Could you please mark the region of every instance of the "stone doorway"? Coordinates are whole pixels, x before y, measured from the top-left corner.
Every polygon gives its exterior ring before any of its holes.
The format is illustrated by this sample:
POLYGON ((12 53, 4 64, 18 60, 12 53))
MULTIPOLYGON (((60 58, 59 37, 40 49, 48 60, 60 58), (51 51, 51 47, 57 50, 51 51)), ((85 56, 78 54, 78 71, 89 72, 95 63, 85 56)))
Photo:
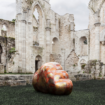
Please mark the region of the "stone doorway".
POLYGON ((42 58, 39 54, 37 57, 36 55, 35 64, 35 73, 42 65, 42 58))

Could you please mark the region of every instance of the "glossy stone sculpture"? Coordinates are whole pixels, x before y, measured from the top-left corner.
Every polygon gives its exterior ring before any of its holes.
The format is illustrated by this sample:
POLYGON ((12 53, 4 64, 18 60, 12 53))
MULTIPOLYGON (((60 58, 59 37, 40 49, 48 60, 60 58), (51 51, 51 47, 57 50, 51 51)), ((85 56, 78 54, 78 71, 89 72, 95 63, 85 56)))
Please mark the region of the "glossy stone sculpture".
POLYGON ((35 90, 46 93, 61 95, 67 94, 67 95, 71 93, 73 88, 73 84, 71 80, 70 80, 67 72, 63 70, 62 69, 61 65, 55 62, 51 62, 44 64, 36 73, 35 71, 33 78, 32 83, 35 90))

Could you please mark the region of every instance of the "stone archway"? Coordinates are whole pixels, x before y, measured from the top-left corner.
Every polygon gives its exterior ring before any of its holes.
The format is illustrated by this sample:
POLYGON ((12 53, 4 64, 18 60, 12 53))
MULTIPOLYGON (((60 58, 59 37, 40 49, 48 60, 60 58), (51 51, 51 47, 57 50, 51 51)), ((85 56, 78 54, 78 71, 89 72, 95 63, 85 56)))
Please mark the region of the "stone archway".
POLYGON ((33 19, 32 17, 33 27, 33 41, 35 45, 43 45, 42 39, 43 40, 44 40, 44 36, 42 35, 44 30, 44 20, 45 22, 43 10, 39 2, 35 3, 37 2, 33 3, 32 8, 32 13, 33 19), (37 10, 37 16, 35 13, 37 10), (42 30, 43 30, 43 31, 42 32, 42 30))
POLYGON ((35 73, 42 65, 42 57, 39 55, 37 55, 35 61, 35 73))
POLYGON ((84 36, 80 38, 80 55, 83 56, 88 55, 88 47, 87 38, 84 36))

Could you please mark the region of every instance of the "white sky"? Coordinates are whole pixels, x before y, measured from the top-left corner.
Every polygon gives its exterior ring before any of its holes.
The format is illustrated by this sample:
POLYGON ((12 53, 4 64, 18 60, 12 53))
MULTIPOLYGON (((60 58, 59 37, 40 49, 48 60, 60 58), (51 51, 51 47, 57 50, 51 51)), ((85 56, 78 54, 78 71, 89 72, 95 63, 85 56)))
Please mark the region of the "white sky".
MULTIPOLYGON (((76 31, 77 30, 86 29, 88 28, 89 14, 88 8, 88 4, 90 0, 50 0, 50 2, 52 10, 53 10, 57 13, 61 15, 63 15, 67 13, 74 14, 76 28, 75 26, 76 31)), ((15 1, 17 0, 0 0, 0 18, 3 19, 10 20, 15 19, 16 13, 16 5, 15 1)))

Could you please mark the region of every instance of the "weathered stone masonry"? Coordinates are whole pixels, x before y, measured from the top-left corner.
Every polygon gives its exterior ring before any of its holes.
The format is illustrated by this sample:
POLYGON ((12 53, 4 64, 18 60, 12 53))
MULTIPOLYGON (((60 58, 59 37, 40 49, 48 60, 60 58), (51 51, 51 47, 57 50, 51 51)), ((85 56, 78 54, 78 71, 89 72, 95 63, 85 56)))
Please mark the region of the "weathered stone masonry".
MULTIPOLYGON (((104 0, 90 0, 89 5, 90 14, 89 17, 89 25, 88 29, 84 30, 75 31, 74 15, 72 14, 66 14, 62 16, 61 16, 53 11, 49 2, 49 0, 16 0, 16 16, 15 25, 13 20, 11 23, 10 21, 0 20, 0 28, 1 36, 4 37, 6 36, 15 38, 15 54, 13 54, 12 59, 9 61, 14 62, 15 62, 14 65, 10 65, 13 63, 8 63, 6 64, 6 68, 7 72, 11 72, 15 73, 19 72, 28 73, 33 73, 43 64, 47 62, 59 62, 62 66, 69 74, 70 78, 73 75, 86 73, 90 75, 91 73, 96 76, 94 77, 104 76, 105 74, 105 66, 104 68, 105 60, 105 8, 105 4, 104 0), (39 11, 38 12, 38 20, 37 18, 34 14, 35 10, 39 11), (3 25, 7 26, 7 30, 2 30, 3 25), (96 61, 96 65, 90 66, 92 62, 93 62, 96 61)), ((2 55, 2 51, 0 50, 0 56, 2 55)), ((2 47, 2 41, 1 44, 0 48, 2 47)), ((2 58, 5 59, 6 55, 2 58)))

